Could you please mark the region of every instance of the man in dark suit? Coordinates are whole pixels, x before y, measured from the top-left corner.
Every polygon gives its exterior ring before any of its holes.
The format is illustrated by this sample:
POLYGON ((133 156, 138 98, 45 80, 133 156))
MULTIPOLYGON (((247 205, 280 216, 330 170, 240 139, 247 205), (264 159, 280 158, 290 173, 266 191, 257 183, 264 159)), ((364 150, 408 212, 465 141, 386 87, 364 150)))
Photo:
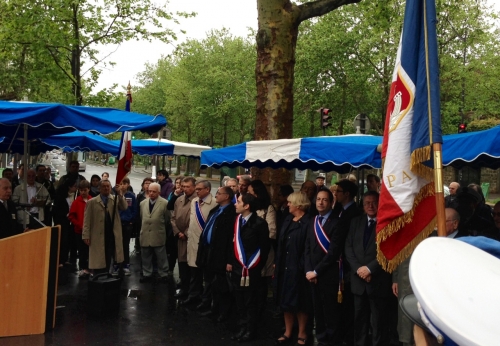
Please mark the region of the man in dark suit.
POLYGON ((316 337, 319 345, 329 344, 335 338, 335 334, 338 334, 336 327, 340 318, 340 308, 334 293, 338 288, 339 269, 338 264, 327 256, 329 248, 338 219, 332 216, 333 194, 328 190, 323 190, 317 193, 315 204, 316 208, 319 214, 313 220, 309 227, 305 247, 305 265, 306 277, 311 283, 312 287, 314 311, 314 316, 316 323, 316 337))
POLYGON ((353 343, 354 333, 353 327, 354 319, 354 305, 353 296, 350 287, 351 283, 349 278, 350 268, 349 264, 345 257, 345 253, 344 249, 347 236, 353 218, 359 216, 361 212, 355 201, 359 187, 353 182, 344 178, 337 183, 337 188, 335 192, 336 202, 342 206, 339 216, 339 220, 335 234, 334 245, 329 250, 329 255, 337 261, 341 256, 343 265, 343 272, 344 284, 342 308, 342 317, 340 330, 342 335, 341 337, 344 343, 350 345, 353 343))
POLYGON ((357 217, 352 220, 345 248, 346 256, 351 268, 351 289, 354 296, 355 315, 354 317, 355 345, 366 346, 369 328, 371 321, 372 337, 372 346, 389 345, 388 322, 389 299, 392 291, 392 284, 391 275, 383 270, 377 260, 376 230, 376 220, 379 194, 374 191, 368 191, 363 198, 363 207, 366 214, 357 217))
POLYGON ((228 263, 231 263, 233 255, 233 249, 234 223, 236 215, 235 207, 232 201, 234 194, 233 190, 229 186, 220 187, 215 195, 215 200, 218 205, 209 212, 206 225, 200 237, 200 241, 197 254, 196 265, 203 270, 203 274, 205 283, 205 287, 202 297, 202 303, 196 308, 201 309, 208 308, 209 310, 203 313, 202 316, 214 316, 219 315, 217 321, 222 322, 228 318, 231 300, 230 291, 226 277, 226 267, 228 263))
POLYGON ((261 271, 267 261, 267 257, 270 250, 270 244, 268 224, 265 220, 257 216, 256 211, 258 206, 256 198, 252 195, 247 193, 238 198, 236 205, 236 212, 241 215, 237 217, 234 227, 234 249, 231 262, 227 264, 226 270, 231 273, 231 279, 233 284, 235 297, 239 315, 239 319, 240 331, 230 339, 245 342, 253 340, 256 336, 256 331, 259 314, 259 288, 262 287, 262 281, 266 278, 261 276, 261 271))
POLYGON ((12 189, 10 181, 3 177, 0 181, 0 225, 1 223, 0 232, 0 239, 1 239, 22 233, 22 226, 17 221, 17 214, 16 209, 14 204, 10 198, 12 194, 12 189))

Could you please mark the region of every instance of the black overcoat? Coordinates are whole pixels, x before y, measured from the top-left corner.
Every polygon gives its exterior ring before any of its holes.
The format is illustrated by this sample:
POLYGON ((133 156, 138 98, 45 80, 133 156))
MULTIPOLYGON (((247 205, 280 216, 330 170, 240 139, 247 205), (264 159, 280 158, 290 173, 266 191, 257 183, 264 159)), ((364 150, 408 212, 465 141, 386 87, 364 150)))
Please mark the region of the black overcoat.
MULTIPOLYGON (((232 264, 233 249, 234 224, 236 216, 235 206, 233 204, 229 204, 216 219, 212 229, 211 242, 210 244, 204 244, 204 238, 203 233, 201 234, 197 253, 196 265, 201 268, 207 269, 214 272, 224 274, 226 271, 227 264, 232 264)), ((219 210, 220 206, 218 205, 211 210, 210 211, 206 222, 219 210)))
POLYGON ((285 311, 305 311, 305 307, 313 305, 310 299, 310 286, 305 276, 305 246, 310 218, 306 213, 301 219, 296 222, 292 221, 294 216, 290 214, 284 220, 281 231, 281 236, 278 242, 278 250, 275 259, 275 269, 274 278, 275 298, 278 305, 285 311))
MULTIPOLYGON (((260 248, 260 260, 258 264, 255 268, 249 270, 250 282, 249 289, 257 289, 261 287, 261 282, 263 278, 261 275, 261 269, 265 266, 270 249, 271 243, 269 237, 269 230, 267 222, 254 212, 244 226, 241 226, 241 236, 245 253, 247 259, 256 252, 257 249, 260 248)), ((242 272, 242 266, 237 259, 233 250, 232 252, 232 268, 231 279, 235 287, 241 288, 240 283, 242 272)), ((235 238, 234 241, 238 241, 235 238)))

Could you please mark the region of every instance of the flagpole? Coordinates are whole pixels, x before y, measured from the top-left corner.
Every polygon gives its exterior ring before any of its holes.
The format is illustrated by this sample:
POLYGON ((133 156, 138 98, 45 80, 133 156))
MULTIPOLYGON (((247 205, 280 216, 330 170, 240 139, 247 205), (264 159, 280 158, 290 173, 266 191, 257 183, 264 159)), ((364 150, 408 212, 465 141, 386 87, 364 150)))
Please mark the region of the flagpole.
POLYGON ((437 230, 438 236, 446 237, 446 228, 445 205, 443 183, 443 177, 442 154, 442 143, 433 143, 434 162, 435 192, 437 223, 437 230))

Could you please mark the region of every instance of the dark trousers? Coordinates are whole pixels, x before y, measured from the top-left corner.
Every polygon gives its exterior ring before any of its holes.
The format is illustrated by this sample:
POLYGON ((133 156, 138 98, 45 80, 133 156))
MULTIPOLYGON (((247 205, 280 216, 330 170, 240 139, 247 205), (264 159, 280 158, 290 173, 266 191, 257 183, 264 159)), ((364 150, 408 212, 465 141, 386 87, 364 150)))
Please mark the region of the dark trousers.
POLYGON ((74 232, 73 225, 71 225, 69 231, 69 236, 68 234, 69 240, 69 262, 73 264, 76 264, 77 259, 78 255, 78 247, 76 235, 74 232))
POLYGON ((215 279, 215 274, 214 272, 204 268, 202 269, 204 285, 203 290, 201 295, 202 303, 206 305, 211 305, 213 296, 212 292, 213 288, 213 283, 215 279))
POLYGON ((82 238, 82 234, 76 234, 75 232, 75 237, 77 241, 78 250, 79 254, 79 269, 82 270, 86 269, 87 271, 89 268, 89 249, 88 245, 83 242, 82 238))
POLYGON ((178 255, 178 247, 177 243, 179 239, 172 234, 167 236, 166 246, 168 262, 169 267, 169 271, 173 271, 174 270, 178 255))
POLYGON ((187 263, 188 262, 178 262, 179 271, 179 275, 181 282, 181 288, 184 293, 188 293, 190 284, 190 268, 187 263))
POLYGON ((231 308, 233 301, 233 294, 231 293, 226 273, 219 273, 213 272, 213 278, 211 286, 212 300, 212 311, 224 317, 228 317, 230 313, 231 308))
POLYGON ((316 337, 319 344, 331 344, 335 345, 342 342, 341 321, 342 304, 337 303, 337 297, 338 285, 334 284, 327 284, 321 283, 319 279, 317 284, 311 284, 313 297, 314 312, 314 316, 316 324, 316 337))
POLYGON ((201 295, 203 291, 203 272, 201 268, 197 267, 189 267, 190 276, 189 291, 189 297, 194 298, 201 298, 201 295))
POLYGON ((238 324, 248 332, 252 334, 256 332, 259 315, 259 289, 249 287, 245 287, 235 286, 234 291, 235 299, 239 317, 238 324))
POLYGON ((344 283, 343 298, 341 305, 341 311, 340 332, 340 337, 346 345, 353 345, 354 341, 354 296, 352 292, 350 283, 344 283))
POLYGON ((123 246, 124 258, 123 265, 126 265, 130 263, 130 243, 131 235, 133 227, 133 224, 129 223, 122 223, 122 236, 123 246))
POLYGON ((388 302, 388 297, 379 297, 369 296, 366 292, 362 295, 354 295, 354 303, 355 311, 354 324, 355 346, 363 346, 367 345, 369 334, 368 336, 369 327, 371 324, 372 332, 372 346, 381 346, 389 344, 388 331, 387 311, 389 307, 388 302))

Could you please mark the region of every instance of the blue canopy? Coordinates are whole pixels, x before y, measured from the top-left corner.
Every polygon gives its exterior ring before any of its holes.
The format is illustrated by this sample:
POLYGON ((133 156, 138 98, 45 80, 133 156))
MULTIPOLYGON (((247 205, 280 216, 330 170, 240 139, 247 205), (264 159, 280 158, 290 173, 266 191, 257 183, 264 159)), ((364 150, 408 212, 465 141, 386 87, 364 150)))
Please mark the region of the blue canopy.
POLYGON ((187 143, 165 140, 167 139, 143 139, 141 140, 132 140, 132 151, 137 154, 150 156, 155 155, 173 155, 195 157, 200 157, 202 151, 211 149, 211 147, 187 143))
POLYGON ((336 171, 341 173, 347 172, 353 168, 381 168, 381 157, 376 148, 382 143, 382 137, 366 135, 347 135, 343 136, 317 137, 298 139, 286 139, 248 142, 220 149, 203 151, 201 157, 201 167, 212 167, 219 168, 223 166, 233 167, 240 166, 248 168, 253 167, 265 168, 264 167, 293 169, 291 168, 319 170, 317 169, 336 171))
POLYGON ((22 126, 17 130, 19 125, 25 124, 29 126, 28 139, 45 138, 57 134, 68 133, 76 130, 83 131, 91 131, 95 133, 108 134, 115 132, 140 130, 151 134, 158 131, 166 125, 166 119, 162 116, 148 116, 116 109, 79 106, 71 106, 59 104, 47 103, 13 102, 0 101, 0 135, 9 138, 24 138, 22 126))
POLYGON ((452 166, 459 169, 465 166, 469 166, 475 168, 486 167, 494 169, 500 168, 500 126, 495 127, 487 130, 443 136, 443 165, 448 166, 452 166))
POLYGON ((70 133, 52 136, 45 139, 40 140, 42 143, 52 148, 59 148, 65 152, 84 151, 100 151, 101 153, 110 154, 114 156, 118 155, 119 147, 119 141, 117 143, 102 136, 88 132, 75 131, 70 133))
MULTIPOLYGON (((60 149, 65 152, 84 151, 98 151, 117 156, 119 151, 120 140, 110 140, 102 136, 88 132, 74 131, 66 134, 56 135, 43 139, 30 141, 29 151, 31 155, 35 155, 47 151, 54 149, 60 149)), ((141 155, 172 155, 196 157, 200 157, 201 151, 211 149, 211 147, 180 142, 170 141, 163 139, 144 139, 140 140, 132 140, 132 149, 134 153, 141 155)), ((16 139, 11 147, 11 153, 23 153, 23 141, 16 139)), ((0 152, 6 152, 11 142, 3 137, 0 140, 0 152)))
MULTIPOLYGON (((240 166, 247 168, 254 167, 264 168, 265 167, 290 169, 294 168, 333 171, 344 173, 354 168, 382 168, 381 155, 377 148, 382 142, 382 136, 356 135, 259 141, 253 141, 215 150, 203 151, 201 157, 201 167, 212 167, 219 168, 223 166, 233 167, 240 166)), ((500 125, 488 130, 443 136, 443 165, 458 168, 469 166, 477 168, 486 167, 495 169, 500 168, 500 125)))

